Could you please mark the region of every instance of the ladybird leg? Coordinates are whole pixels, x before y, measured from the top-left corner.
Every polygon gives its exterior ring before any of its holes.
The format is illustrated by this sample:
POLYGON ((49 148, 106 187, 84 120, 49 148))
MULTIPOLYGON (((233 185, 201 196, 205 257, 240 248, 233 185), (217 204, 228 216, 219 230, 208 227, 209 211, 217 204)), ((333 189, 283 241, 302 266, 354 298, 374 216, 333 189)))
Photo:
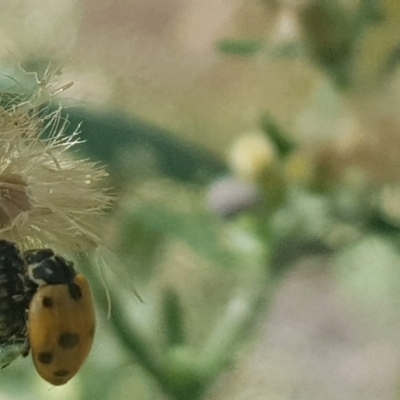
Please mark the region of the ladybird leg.
POLYGON ((12 299, 17 303, 18 303, 22 302, 26 300, 26 296, 22 294, 16 294, 12 296, 12 299))
POLYGON ((30 345, 29 341, 27 341, 25 349, 23 349, 23 351, 21 353, 22 357, 27 357, 29 355, 30 351, 30 345))

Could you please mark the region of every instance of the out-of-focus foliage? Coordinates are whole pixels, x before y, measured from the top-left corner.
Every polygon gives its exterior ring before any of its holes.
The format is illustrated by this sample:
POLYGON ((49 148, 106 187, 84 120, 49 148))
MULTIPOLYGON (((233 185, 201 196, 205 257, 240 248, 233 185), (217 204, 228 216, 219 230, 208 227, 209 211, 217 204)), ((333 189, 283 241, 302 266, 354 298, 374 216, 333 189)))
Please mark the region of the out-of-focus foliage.
MULTIPOLYGON (((338 398, 339 389, 309 394, 301 381, 292 385, 283 379, 284 395, 274 392, 273 375, 254 379, 262 386, 252 389, 239 379, 219 388, 217 384, 223 373, 233 368, 246 343, 257 336, 259 322, 273 305, 280 287, 293 274, 299 261, 320 257, 320 268, 334 283, 336 296, 370 328, 371 335, 399 346, 398 332, 400 328, 399 294, 400 193, 400 124, 398 110, 400 96, 398 70, 400 8, 390 1, 309 1, 300 2, 278 1, 263 3, 280 30, 276 35, 266 24, 264 34, 233 37, 231 33, 221 37, 214 45, 220 62, 268 66, 260 81, 275 72, 278 83, 288 79, 284 65, 297 65, 309 72, 313 88, 302 100, 303 107, 288 121, 262 105, 241 113, 252 116, 252 129, 233 133, 230 147, 216 152, 213 145, 201 146, 199 141, 180 138, 178 133, 118 111, 90 111, 78 106, 63 110, 73 130, 81 122, 83 143, 79 151, 108 166, 110 183, 117 195, 116 207, 109 214, 104 236, 106 250, 101 248, 93 255, 76 255, 80 265, 92 282, 99 308, 100 327, 93 354, 78 376, 64 391, 66 399, 131 399, 133 394, 139 399, 240 399, 243 385, 252 399, 276 398, 293 399, 298 392, 301 399, 338 398), (103 280, 111 297, 111 319, 106 319, 108 304, 103 280), (132 284, 137 289, 143 302, 133 295, 132 284)), ((17 383, 22 373, 33 378, 32 367, 24 360, 2 372, 10 399, 27 394, 17 383)), ((35 75, 20 75, 5 69, 4 98, 9 105, 7 92, 16 93, 15 85, 28 77, 33 88, 38 88, 35 75)), ((361 390, 350 392, 353 399, 371 399, 361 390)), ((286 367, 297 362, 295 354, 283 361, 286 367)), ((292 101, 282 93, 279 102, 292 101)), ((30 89, 20 93, 31 99, 30 89)), ((329 334, 336 329, 327 323, 329 334)), ((37 382, 38 394, 44 386, 37 382)), ((341 398, 350 398, 347 391, 341 398)))

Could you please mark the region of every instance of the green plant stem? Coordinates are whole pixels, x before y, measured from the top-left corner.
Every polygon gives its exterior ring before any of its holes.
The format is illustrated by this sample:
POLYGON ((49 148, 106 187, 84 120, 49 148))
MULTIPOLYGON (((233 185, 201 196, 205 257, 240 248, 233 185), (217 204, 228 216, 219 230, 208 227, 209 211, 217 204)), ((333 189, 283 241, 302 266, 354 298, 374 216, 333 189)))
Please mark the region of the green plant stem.
POLYGON ((279 282, 275 282, 277 279, 272 279, 270 265, 269 233, 268 224, 264 223, 265 219, 260 219, 258 214, 255 218, 254 231, 257 232, 257 237, 260 241, 258 249, 254 248, 248 252, 247 251, 242 254, 243 274, 240 287, 228 303, 223 314, 209 336, 202 352, 202 360, 205 365, 216 373, 221 371, 227 363, 231 361, 233 355, 231 350, 252 331, 261 313, 264 313, 268 309, 275 292, 274 288, 279 286, 279 282))
MULTIPOLYGON (((200 399, 208 386, 209 377, 201 373, 198 374, 194 373, 181 377, 174 375, 175 371, 171 368, 171 364, 164 347, 160 345, 156 345, 156 341, 148 335, 143 333, 129 321, 118 298, 113 294, 111 289, 110 296, 112 311, 110 320, 113 325, 117 337, 126 349, 129 355, 145 369, 149 372, 161 387, 165 393, 175 400, 200 399)), ((104 286, 99 276, 93 272, 94 267, 86 257, 82 256, 80 260, 80 266, 82 270, 91 282, 96 294, 96 299, 100 304, 105 316, 108 306, 108 300, 104 286)))
POLYGON ((217 374, 231 361, 233 356, 232 351, 237 343, 251 332, 261 312, 265 312, 266 307, 271 303, 272 294, 272 290, 265 287, 263 291, 259 289, 254 293, 239 291, 229 302, 224 313, 210 335, 205 345, 202 355, 203 363, 217 374))
POLYGON ((126 323, 125 314, 119 300, 110 292, 110 299, 107 298, 106 291, 103 283, 97 274, 93 273, 94 266, 92 266, 87 258, 81 257, 80 262, 80 266, 87 276, 96 292, 96 299, 100 304, 102 310, 107 310, 109 300, 111 301, 112 309, 110 319, 114 326, 117 336, 129 350, 131 354, 135 354, 136 357, 145 368, 154 374, 158 374, 160 370, 160 358, 156 352, 147 344, 154 341, 150 340, 148 335, 144 336, 139 330, 134 328, 126 323))

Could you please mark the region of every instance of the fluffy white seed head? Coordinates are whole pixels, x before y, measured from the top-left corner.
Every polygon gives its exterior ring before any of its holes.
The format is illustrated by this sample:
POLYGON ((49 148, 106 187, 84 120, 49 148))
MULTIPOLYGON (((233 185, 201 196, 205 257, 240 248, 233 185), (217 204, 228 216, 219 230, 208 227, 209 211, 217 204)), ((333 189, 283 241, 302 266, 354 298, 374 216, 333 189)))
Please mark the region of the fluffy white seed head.
POLYGON ((61 109, 49 114, 38 112, 32 103, 24 101, 11 107, 0 107, 0 237, 6 239, 18 242, 22 247, 43 246, 55 247, 64 250, 83 250, 96 247, 100 244, 102 220, 102 215, 113 199, 102 187, 102 181, 108 176, 104 169, 91 161, 73 157, 69 150, 80 142, 77 130, 71 135, 65 134, 68 122, 61 117, 61 109))

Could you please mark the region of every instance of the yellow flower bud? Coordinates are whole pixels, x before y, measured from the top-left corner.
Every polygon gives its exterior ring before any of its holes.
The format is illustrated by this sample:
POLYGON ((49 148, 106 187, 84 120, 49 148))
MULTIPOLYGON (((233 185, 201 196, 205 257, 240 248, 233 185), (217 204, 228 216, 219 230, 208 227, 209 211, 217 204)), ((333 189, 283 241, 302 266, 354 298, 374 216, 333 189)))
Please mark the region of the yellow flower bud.
POLYGON ((258 132, 251 132, 244 135, 235 141, 229 153, 229 163, 236 176, 247 181, 256 182, 272 167, 277 157, 276 150, 273 144, 264 133, 258 132))

